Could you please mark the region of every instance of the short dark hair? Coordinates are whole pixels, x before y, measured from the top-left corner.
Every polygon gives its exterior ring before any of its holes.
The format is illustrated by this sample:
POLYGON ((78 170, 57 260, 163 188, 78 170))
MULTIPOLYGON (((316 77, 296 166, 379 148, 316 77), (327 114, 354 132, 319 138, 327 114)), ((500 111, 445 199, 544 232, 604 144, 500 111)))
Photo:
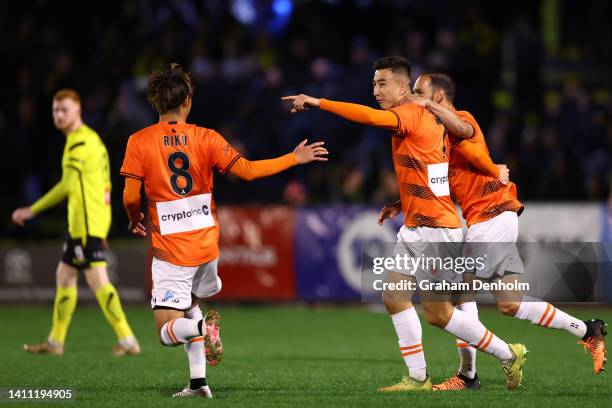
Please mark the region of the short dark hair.
POLYGON ((409 79, 411 78, 411 65, 409 61, 405 57, 397 56, 386 56, 375 61, 373 65, 374 70, 386 69, 390 69, 394 73, 398 71, 406 74, 409 79))
POLYGON ((441 89, 445 92, 446 99, 452 103, 454 100, 456 92, 456 88, 454 79, 449 75, 441 72, 433 71, 424 71, 420 76, 426 76, 430 78, 430 85, 435 92, 441 89))
POLYGON ((189 73, 185 72, 179 63, 171 63, 162 71, 154 73, 149 77, 147 87, 148 99, 159 114, 164 114, 180 106, 188 96, 193 96, 193 89, 189 73))

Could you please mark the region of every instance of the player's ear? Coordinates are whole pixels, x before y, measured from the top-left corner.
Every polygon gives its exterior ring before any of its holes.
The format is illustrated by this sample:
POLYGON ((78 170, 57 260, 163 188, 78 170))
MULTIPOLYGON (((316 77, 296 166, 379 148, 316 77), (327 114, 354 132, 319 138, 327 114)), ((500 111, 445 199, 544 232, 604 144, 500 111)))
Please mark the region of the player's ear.
POLYGON ((439 90, 435 92, 434 97, 434 102, 438 103, 442 103, 445 97, 445 93, 443 90, 439 90))
POLYGON ((192 105, 192 98, 190 95, 186 97, 182 105, 183 110, 186 112, 186 115, 189 115, 192 105))

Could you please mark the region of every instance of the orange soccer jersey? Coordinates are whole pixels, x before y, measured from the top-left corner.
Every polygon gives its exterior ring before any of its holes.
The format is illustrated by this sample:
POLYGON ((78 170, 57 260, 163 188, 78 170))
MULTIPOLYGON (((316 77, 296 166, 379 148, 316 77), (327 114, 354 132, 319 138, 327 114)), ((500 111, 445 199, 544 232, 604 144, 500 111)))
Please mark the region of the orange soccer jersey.
POLYGON ((399 188, 403 211, 405 215, 405 225, 409 227, 434 227, 457 228, 461 226, 454 204, 450 196, 448 176, 448 152, 450 145, 444 127, 431 112, 420 106, 409 103, 390 109, 397 116, 399 125, 392 139, 393 160, 399 188))
POLYGON ((453 146, 459 143, 474 143, 478 145, 488 153, 488 149, 482 132, 474 117, 468 111, 455 111, 458 116, 473 127, 474 133, 470 139, 463 140, 451 136, 451 146, 450 169, 449 173, 451 193, 462 209, 463 216, 469 226, 492 218, 506 211, 521 213, 524 208, 517 198, 516 184, 510 182, 506 185, 502 184, 498 179, 485 175, 478 171, 463 157, 453 152, 453 146))
POLYGON ((152 249, 153 256, 176 265, 185 266, 196 266, 217 258, 219 253, 218 241, 219 235, 215 204, 212 197, 213 185, 213 167, 224 173, 241 157, 222 136, 213 130, 185 123, 172 121, 158 123, 133 134, 129 139, 121 172, 123 176, 139 179, 143 182, 147 206, 147 228, 151 235, 152 249))

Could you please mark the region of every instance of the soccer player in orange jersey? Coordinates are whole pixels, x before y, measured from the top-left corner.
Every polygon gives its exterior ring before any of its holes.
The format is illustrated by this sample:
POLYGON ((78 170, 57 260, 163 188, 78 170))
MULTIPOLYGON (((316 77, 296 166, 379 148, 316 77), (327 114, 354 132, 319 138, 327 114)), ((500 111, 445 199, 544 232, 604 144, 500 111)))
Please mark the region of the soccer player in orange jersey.
POLYGON ((219 227, 213 195, 213 169, 248 180, 272 175, 299 164, 326 160, 327 152, 322 142, 307 145, 305 140, 297 146, 293 152, 271 160, 251 161, 244 158, 216 131, 185 122, 191 109, 193 90, 189 75, 177 64, 171 64, 167 69, 151 76, 148 81, 148 98, 159 114, 159 122, 132 135, 129 139, 121 172, 125 179, 124 204, 130 220, 129 230, 140 237, 150 233, 153 254, 152 269, 153 288, 151 302, 161 343, 165 346, 185 345, 190 368, 190 383, 185 389, 173 395, 177 397, 199 396, 213 398, 205 379, 206 359, 215 364, 222 347, 218 335, 219 314, 210 310, 204 318, 197 302, 221 291, 221 281, 217 274, 219 251, 219 227), (140 192, 143 186, 148 209, 144 227, 140 192), (205 359, 205 342, 207 351, 205 359))
MULTIPOLYGON (((468 229, 465 241, 473 244, 468 247, 473 251, 487 251, 489 255, 495 255, 485 269, 477 269, 475 273, 466 273, 465 280, 470 281, 475 278, 487 281, 519 282, 519 274, 523 272, 523 265, 515 245, 518 235, 518 217, 523 210, 522 204, 518 201, 516 187, 511 181, 505 184, 475 168, 454 150, 470 144, 470 149, 478 149, 480 156, 488 158, 489 154, 483 134, 474 117, 468 111, 459 111, 454 108, 455 85, 451 76, 436 72, 426 72, 415 81, 414 92, 418 97, 411 100, 435 114, 448 129, 451 144, 450 157, 450 182, 451 194, 461 207, 468 229)), ((582 339, 579 343, 583 344, 593 358, 595 374, 601 373, 605 360, 605 323, 599 319, 582 321, 541 300, 518 293, 494 293, 499 311, 507 315, 544 327, 562 329, 582 339)), ((456 375, 434 386, 434 390, 478 389, 480 385, 476 371, 476 351, 468 344, 457 338, 457 345, 461 360, 459 371, 456 375)), ((455 307, 473 315, 478 316, 476 302, 463 302, 455 307)), ((401 208, 397 207, 389 213, 382 215, 381 220, 399 212, 401 208)))
MULTIPOLYGON (((448 180, 448 145, 447 131, 430 111, 410 101, 410 64, 404 57, 386 57, 374 62, 373 93, 382 110, 374 109, 361 105, 314 98, 303 94, 282 98, 293 103, 292 113, 314 108, 320 108, 355 122, 392 130, 392 145, 393 161, 400 191, 401 205, 405 215, 405 224, 399 231, 396 253, 407 253, 411 256, 419 256, 425 248, 435 246, 439 251, 436 256, 444 259, 446 254, 455 258, 459 253, 445 253, 453 251, 451 245, 431 245, 427 243, 460 243, 463 238, 460 222, 450 195, 448 180)), ((508 388, 514 389, 520 385, 526 350, 522 344, 509 345, 485 328, 479 320, 471 315, 453 307, 450 301, 438 301, 422 300, 427 321, 502 361, 508 388)), ((398 336, 399 347, 409 373, 400 383, 379 389, 381 391, 419 391, 432 389, 431 379, 427 374, 422 342, 422 331, 418 316, 411 302, 413 291, 407 290, 401 292, 385 290, 382 297, 398 336)), ((453 282, 460 278, 454 271, 420 268, 415 271, 388 272, 387 283, 443 280, 453 282)))

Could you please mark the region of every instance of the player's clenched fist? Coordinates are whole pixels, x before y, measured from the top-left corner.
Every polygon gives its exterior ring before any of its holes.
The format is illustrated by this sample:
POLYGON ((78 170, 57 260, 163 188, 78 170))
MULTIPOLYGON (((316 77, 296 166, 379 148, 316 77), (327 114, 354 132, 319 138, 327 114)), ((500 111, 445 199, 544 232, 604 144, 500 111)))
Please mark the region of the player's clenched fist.
POLYGON ((282 97, 281 99, 287 101, 292 101, 293 105, 292 110, 291 108, 291 113, 294 113, 306 110, 310 108, 318 108, 320 104, 320 99, 309 96, 304 94, 294 95, 282 97))
POLYGON ((323 146, 324 142, 316 142, 306 146, 307 139, 305 139, 294 149, 294 153, 296 157, 299 164, 303 164, 308 163, 314 161, 328 161, 327 157, 328 152, 323 146))

